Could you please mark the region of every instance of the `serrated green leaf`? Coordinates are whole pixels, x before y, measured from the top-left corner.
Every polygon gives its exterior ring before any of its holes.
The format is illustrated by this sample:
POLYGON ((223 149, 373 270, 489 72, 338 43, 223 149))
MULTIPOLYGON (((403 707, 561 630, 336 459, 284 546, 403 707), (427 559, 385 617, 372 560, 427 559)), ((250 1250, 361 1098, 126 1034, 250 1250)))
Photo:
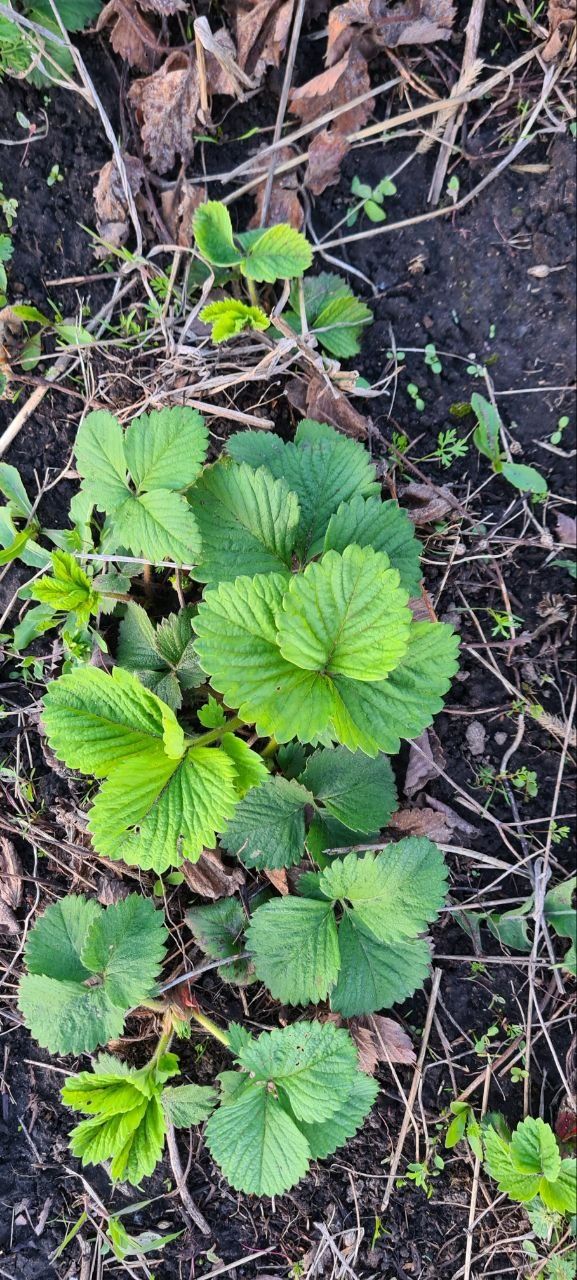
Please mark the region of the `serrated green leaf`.
POLYGON ((232 434, 226 443, 226 449, 229 456, 239 464, 244 462, 256 469, 266 465, 275 478, 281 478, 283 474, 282 461, 286 447, 285 442, 274 432, 259 430, 248 430, 232 434))
POLYGON ((355 916, 383 942, 391 942, 403 937, 412 937, 421 932, 436 917, 444 902, 447 889, 447 870, 441 851, 428 838, 410 837, 389 845, 380 853, 350 854, 331 863, 320 875, 319 888, 327 898, 351 905, 355 916))
POLYGON ((99 510, 113 512, 125 501, 129 493, 123 431, 117 419, 107 411, 99 410, 89 413, 79 427, 75 444, 76 465, 84 483, 84 487, 99 510))
POLYGON ((96 917, 89 926, 81 954, 82 963, 93 973, 102 975, 105 991, 114 1004, 126 1009, 136 1006, 144 999, 156 994, 156 981, 163 960, 167 935, 162 913, 156 910, 152 902, 136 894, 131 894, 96 917))
POLYGON ((331 994, 331 1007, 345 1018, 378 1011, 401 1002, 424 984, 430 968, 430 948, 424 939, 404 939, 384 945, 356 917, 356 912, 343 916, 338 932, 341 968, 337 983, 331 994))
POLYGON ((236 266, 241 263, 242 255, 235 245, 231 220, 226 206, 217 201, 209 201, 199 206, 194 215, 192 227, 196 245, 201 255, 213 265, 224 267, 236 266))
POLYGON ((95 1116, 78 1124, 69 1136, 72 1153, 81 1159, 83 1166, 101 1163, 106 1160, 111 1160, 110 1172, 113 1180, 125 1180, 138 1187, 144 1178, 151 1175, 162 1155, 166 1130, 163 1109, 155 1092, 150 1098, 143 1097, 130 1111, 108 1117, 95 1116))
POLYGON ((213 342, 219 343, 240 333, 246 329, 252 329, 258 331, 265 331, 270 326, 270 319, 260 307, 248 305, 239 300, 228 298, 208 305, 202 311, 199 318, 203 323, 212 325, 211 337, 213 342))
POLYGON ((354 543, 362 547, 371 546, 376 550, 387 554, 393 568, 399 571, 401 585, 412 596, 419 595, 421 576, 420 559, 422 548, 416 536, 414 526, 406 513, 393 500, 382 502, 376 497, 365 499, 357 495, 346 503, 342 503, 329 521, 324 540, 324 550, 332 549, 342 553, 347 546, 354 543))
POLYGON ((312 263, 312 248, 304 236, 294 228, 286 224, 277 224, 265 230, 253 240, 241 264, 241 270, 248 278, 260 282, 272 283, 280 279, 291 279, 302 276, 312 263))
MULTIPOLYGON (((55 0, 55 5, 64 26, 68 32, 74 32, 82 30, 85 26, 99 15, 101 8, 100 0, 55 0)), ((49 0, 35 0, 35 11, 42 20, 46 17, 53 20, 54 16, 50 5, 49 0)))
POLYGON ((504 461, 501 468, 501 474, 515 487, 523 492, 542 495, 548 493, 548 485, 546 479, 534 468, 525 464, 504 461))
POLYGON ((406 651, 412 618, 407 605, 407 594, 398 586, 399 574, 390 568, 388 557, 373 550, 352 545, 341 554, 331 551, 325 553, 320 562, 308 565, 303 574, 292 578, 278 614, 278 642, 283 657, 297 667, 333 676, 340 675, 364 681, 382 680, 396 665, 406 651))
POLYGON ((182 692, 201 686, 205 679, 194 650, 194 633, 192 627, 195 610, 189 606, 165 619, 155 628, 141 606, 131 602, 127 607, 125 616, 120 626, 117 661, 120 666, 135 673, 140 681, 174 710, 182 706, 182 692))
POLYGON ((280 868, 297 864, 303 856, 305 835, 305 806, 313 800, 311 794, 296 781, 290 781, 280 777, 269 777, 254 788, 237 807, 233 819, 221 836, 221 843, 227 851, 234 854, 248 867, 265 868, 280 868))
POLYGON ((530 1202, 538 1193, 541 1179, 539 1174, 523 1174, 516 1170, 511 1157, 511 1147, 509 1142, 496 1132, 493 1126, 489 1125, 485 1131, 484 1136, 485 1156, 486 1166, 490 1174, 497 1182, 499 1189, 509 1195, 511 1199, 521 1202, 530 1202))
POLYGON ((334 818, 354 832, 375 832, 385 826, 397 806, 397 795, 393 772, 388 757, 380 755, 373 759, 360 753, 352 753, 346 748, 340 747, 333 750, 320 749, 310 756, 299 780, 314 796, 334 818))
POLYGON ((334 912, 330 903, 290 897, 285 897, 265 903, 254 912, 247 934, 247 946, 252 955, 256 974, 275 998, 287 1004, 317 1003, 326 998, 337 979, 340 966, 340 956, 334 912))
POLYGON ((201 553, 201 539, 196 521, 184 496, 171 490, 158 488, 142 493, 137 497, 131 495, 114 510, 114 538, 116 547, 125 547, 135 556, 160 564, 165 558, 180 564, 193 565, 199 560, 201 553))
MULTIPOLYGON (((362 301, 356 298, 346 280, 334 273, 321 273, 303 280, 303 292, 305 312, 309 331, 315 333, 324 349, 339 359, 359 353, 363 326, 372 321, 372 312, 362 301)), ((284 313, 284 318, 297 333, 302 331, 301 322, 299 290, 293 286, 290 298, 291 309, 284 313)))
POLYGON ((199 721, 205 728, 210 729, 224 726, 226 722, 226 716, 223 706, 209 693, 208 701, 202 706, 197 709, 197 717, 199 721))
POLYGON ((577 1201, 577 1160, 573 1158, 562 1159, 559 1176, 553 1181, 543 1177, 539 1185, 539 1194, 547 1207, 556 1212, 570 1215, 574 1214, 577 1201))
POLYGON ((379 1091, 378 1082, 369 1076, 359 1072, 356 1077, 350 1094, 332 1117, 322 1123, 301 1123, 300 1128, 307 1140, 314 1160, 323 1159, 331 1155, 356 1134, 373 1106, 379 1091))
POLYGON ((170 1086, 164 1089, 161 1096, 161 1101, 165 1116, 176 1128, 188 1128, 201 1123, 208 1118, 214 1109, 217 1101, 217 1094, 212 1088, 195 1084, 177 1086, 170 1086))
POLYGON ((124 450, 129 471, 139 493, 149 490, 162 489, 177 491, 185 490, 193 484, 199 474, 207 452, 208 432, 201 415, 194 409, 184 406, 175 406, 139 416, 132 420, 126 431, 124 439, 124 450))
POLYGON ((216 959, 224 959, 239 955, 242 950, 242 940, 247 923, 247 919, 241 904, 236 898, 220 898, 216 902, 192 908, 186 913, 186 922, 197 944, 206 955, 216 959))
POLYGON ((551 1127, 539 1118, 528 1117, 517 1126, 512 1135, 510 1149, 512 1163, 517 1171, 523 1173, 540 1173, 550 1181, 556 1181, 561 1168, 561 1159, 555 1135, 551 1127))
POLYGON ((283 480, 274 480, 265 468, 254 470, 246 464, 236 464, 224 458, 207 469, 188 498, 199 528, 202 542, 202 557, 194 575, 198 580, 214 584, 239 577, 239 568, 250 577, 258 573, 289 572, 299 518, 298 502, 283 480))
POLYGON ((119 766, 130 769, 130 758, 161 749, 167 726, 174 735, 181 731, 172 712, 132 674, 116 667, 110 675, 94 667, 78 669, 59 678, 48 686, 44 700, 43 721, 49 743, 56 755, 70 767, 98 777, 105 777, 119 766))
POLYGON ((30 592, 30 598, 50 605, 54 610, 66 612, 73 611, 81 618, 87 620, 91 613, 96 613, 99 606, 99 594, 94 590, 92 581, 73 557, 64 551, 54 551, 51 555, 52 574, 47 574, 35 582, 30 592))
POLYGON ((310 1149, 306 1139, 275 1097, 261 1084, 249 1084, 233 1094, 231 1099, 223 1101, 207 1122, 205 1138, 207 1147, 232 1187, 250 1194, 272 1196, 281 1194, 296 1184, 309 1169, 310 1149))
POLYGON ((336 1114, 343 1100, 349 1095, 358 1072, 357 1048, 348 1033, 330 1022, 303 1022, 262 1034, 249 1042, 237 1056, 239 1063, 255 1081, 274 1083, 280 1095, 286 1098, 297 1121, 318 1122, 336 1114))
POLYGON ((253 789, 257 789, 269 776, 267 768, 260 755, 249 747, 242 739, 231 733, 225 733, 220 740, 220 747, 229 757, 233 763, 236 772, 235 783, 235 789, 241 798, 253 789))

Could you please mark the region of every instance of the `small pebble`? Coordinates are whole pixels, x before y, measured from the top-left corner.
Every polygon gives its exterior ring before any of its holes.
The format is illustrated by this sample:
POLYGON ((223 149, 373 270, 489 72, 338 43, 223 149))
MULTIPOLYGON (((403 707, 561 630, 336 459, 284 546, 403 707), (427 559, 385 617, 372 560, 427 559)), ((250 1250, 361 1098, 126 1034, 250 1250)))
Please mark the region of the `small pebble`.
POLYGON ((504 731, 499 731, 494 734, 495 742, 500 746, 504 745, 507 741, 508 736, 504 731))
POLYGON ((473 720, 468 726, 465 735, 470 752, 475 757, 481 756, 485 748, 486 732, 481 722, 477 720, 473 720))

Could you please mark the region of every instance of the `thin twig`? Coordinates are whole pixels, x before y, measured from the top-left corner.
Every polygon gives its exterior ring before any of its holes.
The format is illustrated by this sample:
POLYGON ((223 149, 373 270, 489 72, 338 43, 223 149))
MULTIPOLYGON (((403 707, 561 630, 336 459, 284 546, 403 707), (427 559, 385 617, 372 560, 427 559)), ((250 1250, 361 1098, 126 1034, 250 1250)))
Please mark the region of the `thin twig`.
POLYGON ((416 1065, 400 1132, 387 1180, 387 1186, 381 1206, 381 1212, 385 1210, 388 1206, 393 1189, 394 1181, 402 1155, 405 1140, 410 1126, 413 1105, 415 1101, 422 1076, 424 1064, 443 972, 437 968, 434 972, 430 1000, 418 1060, 416 1065))

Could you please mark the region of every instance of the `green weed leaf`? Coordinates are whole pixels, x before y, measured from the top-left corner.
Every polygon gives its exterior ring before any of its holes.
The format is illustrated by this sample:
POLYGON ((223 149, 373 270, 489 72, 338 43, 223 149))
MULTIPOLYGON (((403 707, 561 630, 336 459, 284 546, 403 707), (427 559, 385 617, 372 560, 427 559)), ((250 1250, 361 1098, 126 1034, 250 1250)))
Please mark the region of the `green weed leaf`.
POLYGON ((504 461, 501 470, 502 475, 516 488, 523 492, 541 495, 548 493, 548 485, 546 479, 534 468, 525 464, 504 461))

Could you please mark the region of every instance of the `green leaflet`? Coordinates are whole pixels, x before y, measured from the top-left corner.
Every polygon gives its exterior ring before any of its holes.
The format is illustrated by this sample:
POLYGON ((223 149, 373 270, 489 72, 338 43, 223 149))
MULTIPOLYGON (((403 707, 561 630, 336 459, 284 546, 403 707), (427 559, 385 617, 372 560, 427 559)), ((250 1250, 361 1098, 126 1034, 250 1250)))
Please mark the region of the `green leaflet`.
POLYGON ((381 755, 372 760, 360 753, 353 754, 342 746, 332 750, 320 749, 310 756, 299 781, 312 792, 316 800, 330 815, 352 831, 370 833, 378 831, 385 826, 397 805, 397 795, 393 773, 388 757, 381 755))
POLYGON ((246 937, 257 975, 276 998, 293 1004, 330 998, 332 1007, 346 1017, 377 1011, 409 996, 425 979, 430 958, 429 945, 419 936, 440 910, 446 893, 446 872, 441 852, 427 839, 408 838, 378 854, 350 855, 333 861, 322 873, 302 876, 299 886, 300 898, 283 897, 266 903, 254 912, 246 937), (337 928, 334 907, 343 913, 337 928))
POLYGON ((153 626, 145 610, 139 604, 129 603, 120 627, 117 654, 117 661, 120 666, 135 673, 141 682, 174 710, 181 708, 184 693, 201 685, 205 679, 194 650, 194 635, 192 626, 195 610, 189 606, 163 620, 157 627, 153 626))
MULTIPOLYGON (((346 280, 337 274, 323 272, 303 281, 304 306, 309 330, 317 336, 322 347, 331 355, 340 359, 352 356, 359 352, 361 338, 364 326, 372 322, 372 312, 363 302, 356 298, 346 280)), ((301 333, 300 303, 298 290, 293 286, 290 297, 290 309, 284 312, 283 317, 297 333, 301 333)))
POLYGON ((330 518, 324 540, 324 550, 332 549, 341 552, 350 544, 354 543, 362 547, 371 546, 377 551, 386 553, 393 568, 399 571, 401 586, 412 596, 417 596, 420 591, 421 572, 420 565, 421 545, 416 537, 414 526, 406 513, 392 500, 381 502, 377 497, 363 498, 357 495, 348 502, 342 503, 330 518))
POLYGON ((97 613, 101 597, 94 589, 92 581, 73 557, 66 552, 57 550, 51 553, 50 559, 53 573, 45 575, 34 583, 30 591, 30 598, 50 605, 55 611, 68 612, 75 612, 79 621, 87 621, 91 613, 97 613))
MULTIPOLYGON (((244 933, 247 923, 247 919, 241 903, 233 897, 219 899, 213 903, 194 907, 186 913, 186 922, 197 944, 204 953, 213 959, 224 959, 239 956, 244 950, 244 933)), ((248 960, 239 960, 234 963, 221 966, 217 971, 221 980, 243 985, 255 980, 248 960)))
POLYGON ((303 855, 305 838, 305 807, 314 798, 299 783, 279 777, 268 777, 261 785, 253 789, 238 807, 232 820, 221 837, 221 843, 227 851, 238 856, 245 866, 261 868, 281 868, 297 864, 303 855))
POLYGON ((135 893, 120 902, 105 909, 83 897, 70 896, 49 907, 30 933, 25 952, 27 971, 20 984, 19 1005, 26 1024, 40 1044, 54 1052, 71 1053, 90 1052, 99 1045, 121 1035, 127 1011, 156 994, 156 980, 163 960, 166 935, 162 914, 156 911, 152 903, 135 893))
POLYGON ((301 1129, 307 1139, 314 1160, 323 1159, 331 1155, 356 1134, 374 1104, 379 1091, 378 1082, 369 1076, 359 1072, 354 1082, 351 1092, 335 1114, 323 1122, 303 1123, 301 1129))
POLYGON ((290 493, 284 480, 274 480, 265 468, 254 470, 246 464, 236 464, 227 459, 222 459, 206 470, 188 497, 202 538, 202 558, 193 576, 212 585, 239 577, 239 569, 250 576, 260 573, 289 572, 299 518, 299 506, 295 495, 290 493))
POLYGON ((204 258, 214 265, 222 267, 238 266, 243 255, 235 246, 231 220, 226 206, 217 201, 209 201, 200 205, 195 212, 193 220, 193 233, 197 248, 204 258))
POLYGON ((158 563, 167 558, 183 563, 194 562, 200 554, 200 541, 197 526, 182 492, 191 486, 199 474, 206 452, 208 436, 203 420, 196 411, 180 406, 141 415, 132 421, 125 433, 115 417, 103 410, 88 414, 79 428, 75 448, 77 467, 83 479, 82 489, 99 509, 107 513, 111 521, 108 537, 111 549, 126 548, 134 555, 158 563))
POLYGON ((212 1088, 195 1084, 190 1084, 173 1087, 169 1086, 162 1091, 161 1100, 165 1116, 176 1128, 188 1128, 201 1123, 210 1115, 216 1104, 217 1098, 216 1092, 212 1088))
POLYGON ((244 275, 253 281, 274 283, 277 279, 289 279, 300 276, 312 264, 312 250, 304 236, 289 225, 279 224, 264 230, 257 230, 235 236, 228 211, 224 205, 217 201, 210 201, 198 206, 193 219, 193 232, 197 248, 203 257, 214 266, 236 268, 244 275))
POLYGON ((268 433, 250 431, 236 434, 228 441, 227 452, 238 462, 244 461, 253 466, 266 466, 274 477, 284 479, 290 491, 296 495, 301 510, 295 549, 297 554, 305 560, 321 552, 329 520, 343 502, 347 502, 355 496, 368 497, 380 493, 374 467, 363 446, 335 431, 326 424, 319 424, 324 430, 310 435, 300 432, 301 423, 294 443, 286 444, 268 433))
POLYGON ((213 847, 217 833, 232 816, 240 795, 262 778, 265 769, 256 753, 228 733, 220 746, 186 745, 183 732, 171 709, 140 683, 136 676, 116 666, 110 676, 90 666, 61 677, 50 686, 45 697, 43 719, 50 745, 60 759, 85 773, 106 779, 90 810, 89 827, 98 853, 162 872, 188 858, 196 861, 204 846, 213 847))
POLYGON ((559 937, 570 939, 571 944, 562 959, 563 966, 572 976, 577 977, 577 919, 573 899, 577 886, 577 877, 573 876, 566 881, 555 886, 546 893, 544 904, 544 916, 546 921, 559 937))
POLYGON ((516 1127, 509 1141, 490 1124, 484 1134, 486 1167, 499 1186, 511 1199, 527 1203, 539 1196, 548 1209, 569 1215, 574 1212, 577 1190, 577 1162, 574 1158, 562 1159, 552 1129, 541 1120, 528 1117, 516 1127))
POLYGON ((200 319, 203 323, 212 325, 211 337, 213 342, 219 343, 240 333, 246 329, 261 331, 266 330, 270 324, 270 319, 260 307, 248 305, 239 300, 229 298, 213 303, 205 307, 200 314, 200 319))
POLYGON ((343 1127, 354 1132, 374 1100, 374 1089, 363 1092, 354 1044, 348 1034, 331 1023, 302 1023, 260 1035, 257 1040, 245 1035, 232 1038, 241 1073, 224 1073, 221 1104, 208 1121, 206 1139, 210 1152, 233 1187, 248 1193, 271 1196, 287 1191, 306 1173, 311 1159, 322 1154, 323 1148, 334 1150, 343 1140, 343 1127), (351 1103, 349 1123, 343 1121, 345 1108, 351 1103), (327 1123, 334 1118, 331 1135, 327 1123), (308 1127, 311 1133, 311 1142, 306 1135, 308 1127))

